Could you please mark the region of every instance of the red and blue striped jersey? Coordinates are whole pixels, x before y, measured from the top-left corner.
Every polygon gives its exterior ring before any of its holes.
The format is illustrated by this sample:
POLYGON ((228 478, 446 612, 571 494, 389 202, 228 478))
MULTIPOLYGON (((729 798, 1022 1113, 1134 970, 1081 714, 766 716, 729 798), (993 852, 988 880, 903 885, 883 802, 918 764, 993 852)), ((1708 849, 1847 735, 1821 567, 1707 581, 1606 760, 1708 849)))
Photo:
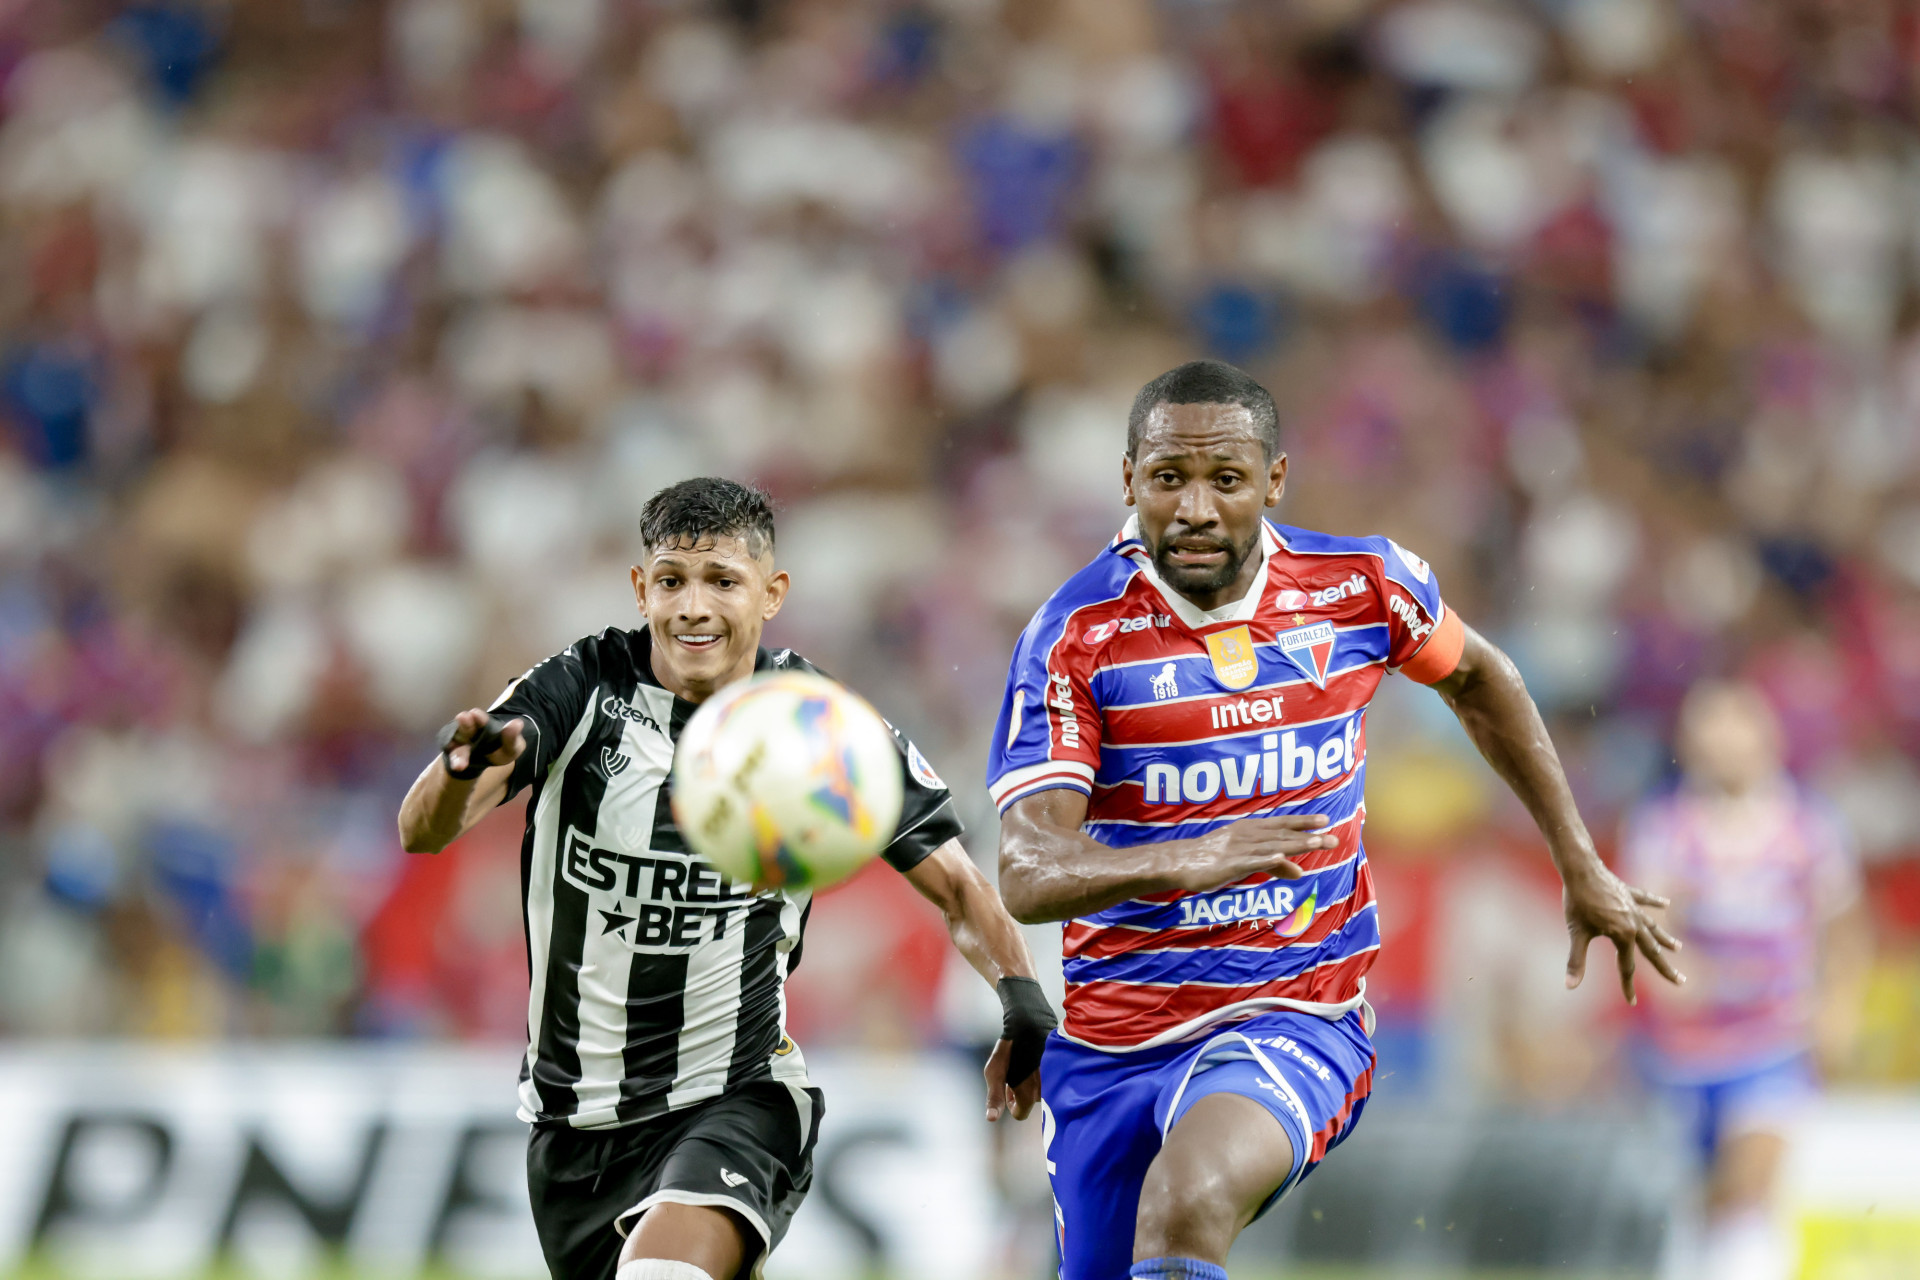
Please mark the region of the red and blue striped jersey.
POLYGON ((1092 1047, 1121 1051, 1170 1043, 1218 1022, 1277 1007, 1337 1017, 1359 1006, 1381 935, 1362 841, 1366 708, 1385 673, 1396 670, 1426 684, 1442 679, 1458 665, 1465 635, 1424 562, 1384 537, 1348 538, 1264 524, 1256 585, 1237 603, 1204 612, 1162 582, 1132 520, 1108 547, 1055 593, 1030 621, 1015 652, 989 766, 989 786, 999 810, 1046 789, 1069 788, 1089 795, 1085 833, 1115 848, 1196 836, 1243 817, 1324 813, 1339 844, 1296 859, 1307 874, 1293 881, 1258 875, 1208 893, 1166 892, 1131 900, 1065 923, 1065 1036, 1092 1047))
POLYGON ((1813 1043, 1822 990, 1820 956, 1823 932, 1860 897, 1861 877, 1852 841, 1837 812, 1784 778, 1741 798, 1724 798, 1682 789, 1644 804, 1628 820, 1622 844, 1624 870, 1634 883, 1673 899, 1673 927, 1685 944, 1689 984, 1675 991, 1654 983, 1640 1010, 1658 1071, 1668 1080, 1693 1082, 1752 1072, 1807 1051, 1813 1043))

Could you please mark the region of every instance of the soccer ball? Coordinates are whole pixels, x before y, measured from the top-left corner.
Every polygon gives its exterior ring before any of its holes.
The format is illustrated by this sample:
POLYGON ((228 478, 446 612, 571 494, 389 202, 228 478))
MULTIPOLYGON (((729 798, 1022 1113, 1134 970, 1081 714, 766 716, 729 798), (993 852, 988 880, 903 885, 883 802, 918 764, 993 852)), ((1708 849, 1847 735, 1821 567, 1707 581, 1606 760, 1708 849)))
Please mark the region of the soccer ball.
POLYGON ((674 817, 690 848, 729 878, 766 888, 821 888, 847 878, 882 850, 894 837, 903 800, 902 764, 891 730, 866 701, 833 681, 805 672, 767 674, 733 685, 708 700, 688 722, 678 743, 671 796, 674 817))

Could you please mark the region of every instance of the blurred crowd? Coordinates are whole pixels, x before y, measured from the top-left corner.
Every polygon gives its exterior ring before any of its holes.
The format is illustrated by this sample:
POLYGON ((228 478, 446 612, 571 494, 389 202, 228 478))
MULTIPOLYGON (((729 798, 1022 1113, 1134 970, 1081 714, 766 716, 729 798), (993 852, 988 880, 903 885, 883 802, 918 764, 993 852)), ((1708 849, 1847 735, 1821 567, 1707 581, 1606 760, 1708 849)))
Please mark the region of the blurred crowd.
MULTIPOLYGON (((1920 132, 1920 10, 1902 0, 1294 0, 3 0, 0 15, 0 1031, 11 1034, 517 1036, 525 1030, 516 815, 504 813, 439 860, 401 854, 392 815, 438 724, 578 635, 630 620, 637 508, 661 483, 713 471, 762 483, 781 501, 780 554, 797 585, 771 636, 846 674, 917 738, 960 795, 977 856, 991 860, 993 823, 980 778, 1012 640, 1038 603, 1117 529, 1124 408, 1141 381, 1196 353, 1239 362, 1274 388, 1293 467, 1282 522, 1395 537, 1433 562, 1450 603, 1521 662, 1603 842, 1635 800, 1670 778, 1672 713, 1694 679, 1740 673, 1765 689, 1786 723, 1794 770, 1845 814, 1865 860, 1879 954, 1852 1075, 1920 1079, 1920 132)), ((1588 1077, 1566 1063, 1563 935, 1536 841, 1434 698, 1398 687, 1377 707, 1369 820, 1389 927, 1376 993, 1412 1076, 1432 1025, 1473 1025, 1514 1053, 1443 1047, 1548 1091, 1588 1077)), ((942 997, 945 941, 896 883, 878 876, 819 903, 794 1003, 803 1038, 913 1044, 962 1034, 942 997)))

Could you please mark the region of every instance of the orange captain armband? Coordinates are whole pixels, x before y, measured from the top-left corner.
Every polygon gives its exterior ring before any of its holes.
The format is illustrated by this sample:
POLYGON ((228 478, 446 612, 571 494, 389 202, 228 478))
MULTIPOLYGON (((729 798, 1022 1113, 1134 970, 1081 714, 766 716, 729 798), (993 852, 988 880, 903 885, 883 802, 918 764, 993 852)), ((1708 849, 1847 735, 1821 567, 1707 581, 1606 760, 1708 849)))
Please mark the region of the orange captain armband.
POLYGON ((1455 611, 1448 609, 1427 641, 1400 669, 1402 674, 1421 684, 1431 685, 1451 675, 1458 666, 1464 650, 1465 628, 1455 611))

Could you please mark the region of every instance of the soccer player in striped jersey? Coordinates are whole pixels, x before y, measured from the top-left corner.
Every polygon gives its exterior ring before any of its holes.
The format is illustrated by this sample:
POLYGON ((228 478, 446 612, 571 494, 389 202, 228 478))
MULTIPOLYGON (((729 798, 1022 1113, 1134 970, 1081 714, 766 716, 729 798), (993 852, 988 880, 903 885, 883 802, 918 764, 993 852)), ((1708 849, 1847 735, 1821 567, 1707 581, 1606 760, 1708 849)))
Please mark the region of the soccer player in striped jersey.
POLYGON ((1818 1066, 1843 1060, 1870 957, 1870 922, 1863 911, 1861 874, 1849 835, 1836 812, 1796 784, 1785 768, 1783 730, 1761 691, 1748 684, 1709 682, 1692 688, 1680 710, 1676 748, 1684 773, 1679 787, 1645 803, 1630 817, 1621 845, 1626 872, 1673 899, 1672 928, 1689 946, 1694 980, 1684 992, 1661 992, 1642 1012, 1642 1064, 1687 1120, 1706 1171, 1705 1233, 1698 1258, 1679 1253, 1672 1264, 1698 1280, 1786 1280, 1794 1258, 1776 1203, 1778 1176, 1798 1122, 1817 1093, 1818 1066))
POLYGON ((1567 982, 1578 984, 1592 939, 1614 942, 1623 994, 1632 1001, 1636 952, 1677 983, 1666 949, 1678 944, 1641 910, 1664 902, 1619 880, 1598 859, 1538 713, 1511 661, 1446 607, 1429 565, 1385 537, 1339 537, 1267 523, 1288 478, 1272 396, 1246 373, 1206 360, 1178 367, 1143 387, 1132 407, 1122 472, 1125 500, 1138 511, 1112 543, 1040 608, 1016 647, 988 776, 1001 815, 1001 894, 1018 919, 1064 921, 1066 1011, 1042 1058, 1042 1102, 1063 1280, 1225 1280, 1224 1261, 1235 1236, 1351 1131, 1370 1092, 1374 1059, 1364 979, 1380 944, 1373 887, 1361 841, 1367 702, 1389 672, 1434 687, 1537 822, 1562 878, 1572 947, 1567 982))
MULTIPOLYGON (((789 575, 775 568, 773 510, 762 492, 710 477, 661 489, 642 509, 643 558, 631 578, 645 626, 586 637, 514 680, 491 709, 462 712, 443 734, 443 751, 411 788, 399 815, 406 849, 436 853, 505 799, 530 789, 521 871, 531 973, 528 1046, 519 1088, 521 1118, 532 1123, 527 1167, 535 1224, 554 1280, 730 1280, 757 1274, 808 1190, 823 1100, 785 1026, 784 981, 799 961, 810 895, 732 883, 688 850, 670 811, 671 768, 679 735, 701 701, 762 669, 814 670, 793 651, 760 648, 761 630, 785 600, 789 575)), ((963 849, 947 786, 897 730, 905 799, 894 839, 881 856, 945 914, 955 945, 1002 997, 1004 1037, 987 1063, 987 1118, 1025 1117, 1038 1098, 1034 1068, 1052 1018, 1017 926, 963 849)))

